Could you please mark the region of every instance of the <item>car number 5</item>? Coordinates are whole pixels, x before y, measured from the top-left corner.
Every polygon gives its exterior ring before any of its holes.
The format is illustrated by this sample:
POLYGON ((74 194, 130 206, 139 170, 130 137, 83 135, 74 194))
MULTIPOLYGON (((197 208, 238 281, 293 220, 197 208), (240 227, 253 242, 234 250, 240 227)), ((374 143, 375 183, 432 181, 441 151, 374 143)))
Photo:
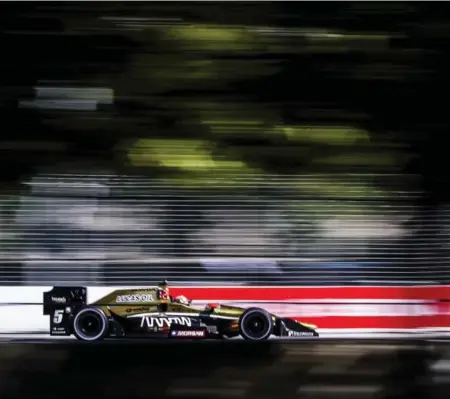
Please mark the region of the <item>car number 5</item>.
POLYGON ((55 310, 53 317, 53 323, 56 324, 60 324, 62 322, 63 318, 63 316, 64 310, 60 309, 61 310, 55 310))

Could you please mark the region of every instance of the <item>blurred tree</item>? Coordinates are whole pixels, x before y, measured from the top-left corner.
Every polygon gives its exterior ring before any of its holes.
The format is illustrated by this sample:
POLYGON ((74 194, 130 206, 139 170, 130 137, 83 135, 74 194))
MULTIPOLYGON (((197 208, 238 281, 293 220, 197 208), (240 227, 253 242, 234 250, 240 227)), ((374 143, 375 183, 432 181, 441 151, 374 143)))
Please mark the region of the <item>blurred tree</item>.
POLYGON ((333 5, 333 12, 325 13, 320 5, 281 3, 255 6, 251 4, 186 4, 177 8, 161 4, 86 4, 7 6, 2 16, 3 32, 1 38, 5 61, 2 66, 4 93, 2 113, 4 124, 12 127, 15 134, 4 138, 21 137, 30 141, 48 139, 46 155, 41 150, 22 152, 23 156, 5 158, 5 166, 20 159, 24 164, 55 163, 69 157, 114 158, 116 168, 131 161, 141 173, 170 169, 172 175, 190 182, 231 168, 232 174, 274 172, 293 173, 338 172, 400 172, 409 164, 416 170, 420 162, 410 163, 421 150, 414 137, 419 137, 413 129, 422 124, 421 130, 427 129, 424 110, 429 108, 430 84, 438 69, 436 54, 444 54, 444 47, 434 39, 442 34, 431 29, 439 12, 425 12, 427 7, 408 4, 367 6, 352 4, 333 5), (114 103, 106 106, 97 100, 92 110, 45 109, 35 110, 17 108, 17 102, 35 99, 33 88, 40 84, 109 88, 114 91, 114 103), (172 160, 180 146, 191 149, 189 162, 172 160))

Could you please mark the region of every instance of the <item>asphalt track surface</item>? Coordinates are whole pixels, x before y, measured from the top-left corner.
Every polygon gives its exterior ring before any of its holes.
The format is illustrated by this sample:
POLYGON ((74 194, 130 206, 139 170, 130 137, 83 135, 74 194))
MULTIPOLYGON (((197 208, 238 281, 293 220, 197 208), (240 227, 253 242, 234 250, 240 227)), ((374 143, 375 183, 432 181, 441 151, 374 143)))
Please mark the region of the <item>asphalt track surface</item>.
POLYGON ((286 399, 365 399, 448 399, 450 387, 450 339, 435 336, 421 337, 415 334, 398 338, 392 336, 364 338, 348 337, 332 337, 272 339, 260 342, 251 342, 240 339, 224 340, 154 339, 111 339, 98 342, 81 342, 72 337, 51 337, 40 334, 10 335, 0 334, 0 398, 41 398, 49 399, 95 397, 107 397, 118 399, 153 397, 164 399, 206 399, 212 397, 223 399, 272 399, 277 396, 286 399))

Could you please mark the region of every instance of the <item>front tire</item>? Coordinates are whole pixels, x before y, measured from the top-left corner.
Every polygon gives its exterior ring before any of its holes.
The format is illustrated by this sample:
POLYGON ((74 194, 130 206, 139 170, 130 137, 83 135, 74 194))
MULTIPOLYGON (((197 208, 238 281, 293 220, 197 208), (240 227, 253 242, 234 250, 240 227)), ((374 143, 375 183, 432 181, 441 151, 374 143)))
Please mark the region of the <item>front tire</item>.
POLYGON ((93 307, 86 307, 76 314, 73 324, 73 332, 77 339, 84 341, 95 341, 102 340, 108 334, 109 328, 109 321, 105 313, 101 309, 93 307))
POLYGON ((258 341, 267 340, 273 332, 274 324, 273 318, 266 310, 259 308, 249 308, 242 314, 239 320, 239 330, 240 334, 244 339, 249 340, 258 341))

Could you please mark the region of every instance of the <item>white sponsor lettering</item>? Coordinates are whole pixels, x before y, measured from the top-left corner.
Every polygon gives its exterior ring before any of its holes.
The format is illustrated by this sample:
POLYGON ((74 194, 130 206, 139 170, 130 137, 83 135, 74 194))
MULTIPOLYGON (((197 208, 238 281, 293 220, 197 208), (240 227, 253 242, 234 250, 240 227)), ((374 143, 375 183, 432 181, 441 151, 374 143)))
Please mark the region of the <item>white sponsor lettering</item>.
POLYGON ((192 320, 188 317, 148 317, 146 316, 141 318, 141 328, 146 327, 150 328, 159 327, 157 328, 170 327, 171 323, 190 327, 192 324, 192 320))
POLYGON ((66 329, 62 327, 53 327, 51 331, 51 334, 54 335, 66 335, 66 329))
POLYGON ((295 337, 308 336, 312 336, 315 334, 312 332, 300 332, 289 330, 288 333, 288 337, 295 337))
POLYGON ((152 295, 150 294, 134 294, 132 295, 121 295, 116 297, 116 302, 121 303, 127 303, 146 302, 151 302, 154 300, 152 295))
POLYGON ((51 297, 51 300, 56 303, 66 303, 67 301, 68 300, 64 297, 51 297))
POLYGON ((177 337, 204 337, 205 335, 205 331, 203 330, 189 330, 185 331, 179 330, 181 331, 173 331, 171 335, 177 337))

